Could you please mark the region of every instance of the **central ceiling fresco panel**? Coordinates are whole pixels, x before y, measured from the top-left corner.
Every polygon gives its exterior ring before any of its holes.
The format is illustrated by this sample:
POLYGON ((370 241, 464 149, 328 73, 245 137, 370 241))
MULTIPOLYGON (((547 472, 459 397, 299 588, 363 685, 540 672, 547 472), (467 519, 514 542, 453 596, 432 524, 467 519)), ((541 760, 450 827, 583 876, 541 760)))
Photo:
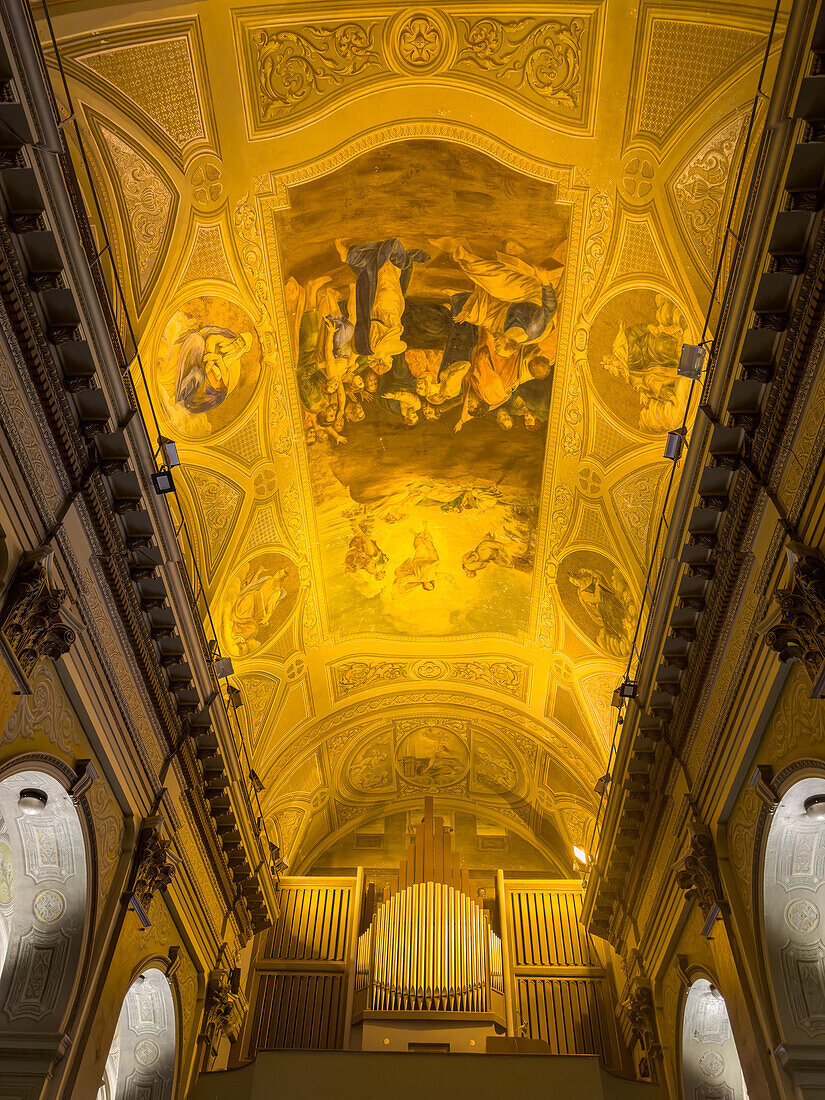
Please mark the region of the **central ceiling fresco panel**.
POLYGON ((439 140, 398 142, 362 156, 323 178, 289 190, 289 208, 275 218, 290 328, 294 372, 306 444, 329 626, 336 635, 373 634, 412 636, 496 633, 515 636, 527 630, 536 551, 539 505, 570 228, 571 204, 558 201, 556 185, 522 175, 466 147, 439 140))

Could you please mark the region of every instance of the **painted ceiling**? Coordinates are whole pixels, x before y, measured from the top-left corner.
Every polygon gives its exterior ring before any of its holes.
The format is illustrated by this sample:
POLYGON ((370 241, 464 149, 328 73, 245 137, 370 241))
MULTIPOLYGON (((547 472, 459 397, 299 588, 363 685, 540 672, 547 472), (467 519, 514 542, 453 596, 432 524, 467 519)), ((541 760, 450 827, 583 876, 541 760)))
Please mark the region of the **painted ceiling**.
POLYGON ((343 839, 436 795, 441 805, 528 841, 553 873, 569 874, 571 845, 587 845, 614 725, 609 701, 627 662, 670 466, 663 456, 664 436, 682 421, 687 383, 675 374, 680 345, 699 338, 773 6, 622 0, 536 4, 469 2, 416 9, 391 5, 208 3, 54 4, 55 27, 163 433, 177 443, 182 464, 175 474, 224 653, 231 655, 264 806, 293 871, 308 869, 343 839))

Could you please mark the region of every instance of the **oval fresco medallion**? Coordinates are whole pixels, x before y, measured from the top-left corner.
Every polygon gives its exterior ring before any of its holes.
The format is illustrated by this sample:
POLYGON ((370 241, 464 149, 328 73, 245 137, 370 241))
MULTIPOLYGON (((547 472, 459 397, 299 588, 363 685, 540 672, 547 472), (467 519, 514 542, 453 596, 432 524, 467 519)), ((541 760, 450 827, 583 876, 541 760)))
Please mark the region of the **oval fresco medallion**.
POLYGON ((460 782, 467 774, 469 767, 469 753, 466 745, 458 735, 445 727, 435 724, 426 724, 407 733, 398 741, 396 748, 396 767, 402 778, 411 784, 427 789, 448 787, 460 782))
POLYGON ((239 306, 221 297, 203 296, 191 300, 175 312, 166 324, 160 343, 155 370, 155 382, 165 416, 178 436, 195 440, 204 439, 221 431, 236 419, 252 398, 261 370, 261 344, 251 316, 239 306))
POLYGON ((512 757, 498 744, 491 738, 477 734, 473 735, 473 780, 476 787, 499 793, 512 792, 520 785, 520 771, 512 757))
POLYGON ((288 622, 295 608, 300 588, 299 569, 293 560, 282 553, 273 551, 258 554, 236 568, 228 577, 219 611, 219 618, 223 644, 226 653, 233 657, 251 656, 264 648, 277 637, 288 622))
POLYGON ((559 565, 556 581, 561 602, 574 623, 595 644, 613 656, 624 657, 629 653, 638 610, 634 597, 623 574, 605 555, 591 550, 579 550, 569 554, 559 565))
POLYGON ((685 314, 668 296, 643 288, 621 292, 603 306, 595 317, 589 337, 588 360, 595 389, 606 405, 629 429, 647 434, 662 434, 681 427, 690 385, 690 380, 678 376, 677 369, 683 343, 690 342, 694 337, 685 314))
POLYGON ((357 791, 367 794, 391 791, 394 787, 394 775, 390 734, 383 734, 374 738, 356 752, 346 768, 346 774, 350 785, 357 791))

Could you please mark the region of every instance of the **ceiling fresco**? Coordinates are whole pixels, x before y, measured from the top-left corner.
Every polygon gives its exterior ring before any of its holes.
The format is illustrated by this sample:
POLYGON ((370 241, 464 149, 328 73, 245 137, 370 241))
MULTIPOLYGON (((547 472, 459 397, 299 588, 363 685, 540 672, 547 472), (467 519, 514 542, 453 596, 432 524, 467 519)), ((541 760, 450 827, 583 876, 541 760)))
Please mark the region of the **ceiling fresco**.
POLYGON ((525 177, 474 150, 437 140, 407 140, 364 154, 326 177, 290 190, 290 207, 274 219, 291 334, 291 358, 308 457, 309 486, 315 510, 324 616, 333 635, 448 636, 495 634, 524 637, 529 625, 541 488, 572 204, 558 201, 557 186, 525 177))
POLYGON ((630 653, 670 466, 663 456, 665 434, 682 424, 689 383, 675 371, 682 344, 699 340, 773 5, 719 5, 621 0, 541 5, 466 3, 414 9, 400 5, 233 4, 210 0, 208 4, 54 5, 57 34, 163 434, 177 442, 182 464, 174 473, 224 654, 231 655, 255 770, 265 783, 264 804, 291 868, 300 872, 352 848, 357 830, 419 807, 429 793, 444 811, 518 837, 555 874, 569 874, 572 844, 587 847, 616 714, 609 705, 630 653))

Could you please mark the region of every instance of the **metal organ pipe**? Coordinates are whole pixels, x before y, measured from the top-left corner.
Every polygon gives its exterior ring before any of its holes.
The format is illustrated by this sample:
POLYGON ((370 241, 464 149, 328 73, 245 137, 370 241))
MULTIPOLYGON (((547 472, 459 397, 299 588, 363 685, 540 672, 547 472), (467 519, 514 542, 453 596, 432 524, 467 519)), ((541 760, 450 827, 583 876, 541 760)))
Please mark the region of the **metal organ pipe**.
POLYGON ((487 915, 474 899, 446 883, 413 883, 377 907, 371 926, 360 936, 358 952, 359 988, 372 987, 368 1002, 375 1011, 487 1011, 490 1004, 489 989, 500 992, 502 980, 500 939, 490 928, 487 915))

